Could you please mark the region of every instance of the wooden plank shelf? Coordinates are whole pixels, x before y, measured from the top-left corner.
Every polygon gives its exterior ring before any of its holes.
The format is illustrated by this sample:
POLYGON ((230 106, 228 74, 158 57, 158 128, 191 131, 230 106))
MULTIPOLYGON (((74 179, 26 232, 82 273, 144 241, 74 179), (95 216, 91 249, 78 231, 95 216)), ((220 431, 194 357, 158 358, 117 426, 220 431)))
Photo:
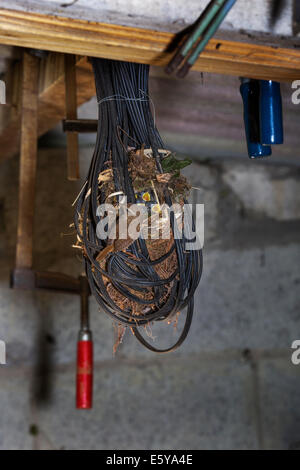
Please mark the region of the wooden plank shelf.
MULTIPOLYGON (((166 65, 172 55, 172 45, 175 39, 175 34, 111 24, 96 23, 88 21, 4 9, 0 9, 0 44, 12 45, 87 56, 103 57, 120 60, 130 61, 162 66, 166 65)), ((300 50, 266 46, 218 39, 212 39, 194 66, 194 70, 254 78, 290 81, 300 78, 300 50)))

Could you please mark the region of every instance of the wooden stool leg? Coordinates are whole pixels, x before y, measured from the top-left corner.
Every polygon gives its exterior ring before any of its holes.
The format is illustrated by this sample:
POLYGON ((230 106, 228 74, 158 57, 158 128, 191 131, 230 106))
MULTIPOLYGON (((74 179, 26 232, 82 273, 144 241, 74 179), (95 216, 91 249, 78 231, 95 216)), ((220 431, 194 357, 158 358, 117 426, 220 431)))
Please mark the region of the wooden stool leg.
MULTIPOLYGON (((77 120, 77 108, 76 85, 76 56, 69 54, 65 54, 65 92, 66 114, 66 120, 77 120)), ((67 162, 68 180, 79 180, 79 169, 78 146, 78 134, 73 132, 67 132, 67 162)))
POLYGON ((16 256, 16 267, 32 269, 33 229, 35 194, 36 171, 37 161, 37 145, 38 133, 37 124, 39 73, 39 59, 24 50, 23 58, 22 97, 21 134, 20 165, 19 180, 19 205, 16 256))

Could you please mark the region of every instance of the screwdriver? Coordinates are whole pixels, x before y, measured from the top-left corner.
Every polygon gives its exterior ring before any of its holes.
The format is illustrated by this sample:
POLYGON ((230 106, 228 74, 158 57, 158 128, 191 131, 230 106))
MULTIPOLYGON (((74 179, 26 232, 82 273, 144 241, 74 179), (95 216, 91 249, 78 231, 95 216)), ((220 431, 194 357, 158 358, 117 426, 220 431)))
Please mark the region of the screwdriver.
POLYGON ((181 67, 177 72, 178 77, 183 78, 195 62, 211 38, 215 33, 229 12, 236 2, 236 0, 212 0, 196 22, 191 32, 169 63, 165 69, 166 73, 170 74, 181 65, 181 67))
POLYGON ((177 75, 178 77, 183 78, 185 77, 189 70, 194 64, 201 53, 209 41, 218 29, 221 24, 229 12, 236 2, 236 0, 227 0, 225 3, 213 19, 211 24, 206 31, 198 45, 197 45, 181 68, 178 70, 177 75))
POLYGON ((166 68, 166 73, 170 74, 176 69, 189 53, 190 51, 201 35, 209 25, 225 2, 227 0, 212 0, 205 11, 197 21, 191 33, 187 38, 184 43, 179 50, 172 59, 166 68))

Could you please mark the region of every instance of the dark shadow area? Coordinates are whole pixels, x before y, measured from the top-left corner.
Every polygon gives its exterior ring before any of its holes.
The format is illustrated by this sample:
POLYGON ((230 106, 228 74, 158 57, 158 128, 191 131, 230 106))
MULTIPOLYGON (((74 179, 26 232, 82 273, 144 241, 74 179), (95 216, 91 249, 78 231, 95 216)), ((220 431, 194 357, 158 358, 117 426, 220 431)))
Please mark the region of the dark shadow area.
POLYGON ((282 13, 284 8, 286 5, 286 1, 284 0, 273 0, 271 3, 270 22, 270 26, 273 27, 274 27, 277 21, 280 17, 282 13))
POLYGON ((293 11, 293 34, 296 35, 300 33, 300 4, 299 0, 294 0, 293 11))
POLYGON ((36 338, 37 350, 36 354, 37 360, 33 373, 32 396, 33 403, 36 405, 49 405, 51 401, 53 382, 52 369, 53 371, 55 365, 53 361, 53 356, 52 352, 55 345, 55 339, 51 332, 51 317, 45 312, 38 311, 38 319, 39 325, 36 338))

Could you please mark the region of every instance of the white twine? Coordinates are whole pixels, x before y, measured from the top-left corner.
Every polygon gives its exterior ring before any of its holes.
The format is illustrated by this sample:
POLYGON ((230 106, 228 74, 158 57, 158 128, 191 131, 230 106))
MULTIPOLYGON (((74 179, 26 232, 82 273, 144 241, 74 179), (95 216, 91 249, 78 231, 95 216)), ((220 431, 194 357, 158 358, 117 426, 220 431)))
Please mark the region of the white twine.
POLYGON ((146 102, 150 101, 151 104, 153 109, 153 115, 154 127, 156 119, 155 114, 155 107, 154 103, 152 99, 147 93, 140 89, 141 90, 139 90, 142 95, 141 97, 128 97, 121 95, 112 95, 104 98, 99 101, 97 101, 98 105, 100 105, 105 102, 110 101, 129 101, 146 102))

